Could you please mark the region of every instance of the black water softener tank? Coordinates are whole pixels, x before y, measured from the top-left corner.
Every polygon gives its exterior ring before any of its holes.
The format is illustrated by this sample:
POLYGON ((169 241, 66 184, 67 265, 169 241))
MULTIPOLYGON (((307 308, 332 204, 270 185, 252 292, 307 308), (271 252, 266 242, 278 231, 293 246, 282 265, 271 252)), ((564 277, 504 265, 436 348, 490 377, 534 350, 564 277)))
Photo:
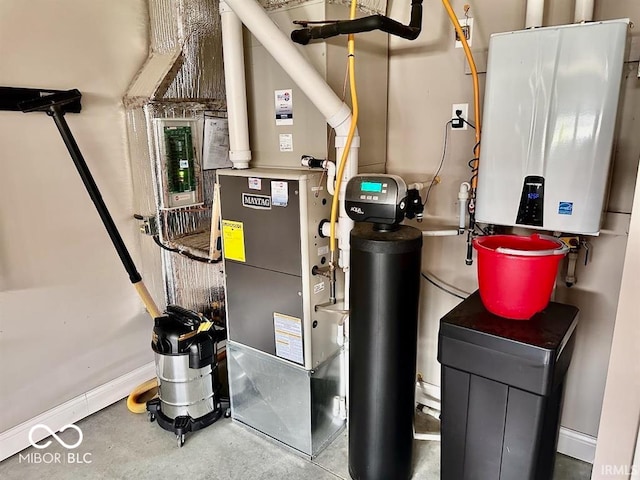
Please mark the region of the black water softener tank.
MULTIPOLYGON (((368 215, 375 223, 357 223, 351 233, 349 349, 349 472, 354 480, 407 479, 411 477, 412 459, 418 312, 422 240, 422 232, 415 228, 397 224, 404 216, 404 195, 400 192, 395 203, 390 198, 387 205, 400 211, 392 224, 378 223, 384 215, 368 215)), ((348 201, 348 197, 360 199, 360 194, 381 185, 379 189, 391 194, 397 179, 358 177, 353 178, 349 185, 355 192, 347 192, 347 210, 353 207, 363 212, 378 212, 384 206, 348 201)), ((355 221, 358 215, 350 215, 355 221)))

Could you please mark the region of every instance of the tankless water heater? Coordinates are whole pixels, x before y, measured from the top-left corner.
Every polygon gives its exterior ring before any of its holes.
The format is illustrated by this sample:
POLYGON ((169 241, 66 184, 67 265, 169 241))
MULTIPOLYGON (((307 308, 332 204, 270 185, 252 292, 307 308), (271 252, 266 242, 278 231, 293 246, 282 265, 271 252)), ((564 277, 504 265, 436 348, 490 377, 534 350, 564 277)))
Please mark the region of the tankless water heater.
POLYGON ((629 19, 559 26, 495 34, 490 39, 485 96, 484 121, 476 203, 476 218, 477 222, 592 235, 598 235, 606 197, 614 129, 617 111, 629 19))

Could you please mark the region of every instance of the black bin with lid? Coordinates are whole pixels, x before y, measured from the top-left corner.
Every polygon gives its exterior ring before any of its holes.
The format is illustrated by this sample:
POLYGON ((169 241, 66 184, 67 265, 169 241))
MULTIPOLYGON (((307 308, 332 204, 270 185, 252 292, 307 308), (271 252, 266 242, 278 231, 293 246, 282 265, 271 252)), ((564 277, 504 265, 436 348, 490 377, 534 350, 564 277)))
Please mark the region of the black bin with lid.
POLYGON ((552 478, 558 434, 564 382, 573 350, 579 310, 573 306, 551 302, 544 311, 525 321, 508 320, 488 312, 482 304, 479 293, 475 292, 440 320, 438 355, 442 373, 441 456, 441 479, 446 480, 548 480, 552 478))

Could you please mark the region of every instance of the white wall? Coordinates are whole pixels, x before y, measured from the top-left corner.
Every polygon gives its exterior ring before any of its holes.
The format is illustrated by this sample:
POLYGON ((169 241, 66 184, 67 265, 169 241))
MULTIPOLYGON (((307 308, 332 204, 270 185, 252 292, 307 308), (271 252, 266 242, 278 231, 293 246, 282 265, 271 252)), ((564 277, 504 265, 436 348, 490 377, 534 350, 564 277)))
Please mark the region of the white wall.
MULTIPOLYGON (((151 322, 135 294, 56 129, 52 120, 42 113, 0 112, 1 178, 0 207, 0 432, 5 430, 151 361, 150 336, 151 322)), ((3 0, 0 4, 0 85, 62 89, 77 88, 83 93, 83 111, 80 115, 70 114, 66 117, 115 221, 135 260, 138 253, 137 223, 132 219, 132 191, 121 99, 131 79, 147 56, 147 19, 146 0, 3 0)))
MULTIPOLYGON (((616 141, 609 210, 622 213, 611 218, 619 223, 614 234, 606 234, 592 240, 592 264, 578 269, 578 284, 569 290, 560 284, 556 299, 581 307, 581 322, 577 332, 577 344, 567 382, 565 402, 561 423, 565 427, 594 437, 597 435, 626 244, 625 226, 631 210, 640 146, 638 111, 640 107, 640 83, 633 73, 638 63, 626 64, 618 135, 616 141)), ((412 179, 435 172, 442 154, 444 124, 450 119, 452 103, 470 103, 469 116, 473 119, 472 80, 464 71, 464 55, 461 49, 454 49, 453 32, 450 22, 440 2, 424 4, 423 31, 414 43, 391 37, 389 70, 388 171, 412 179)), ((470 178, 468 165, 475 140, 473 130, 450 132, 446 160, 441 173, 442 183, 433 188, 427 207, 427 214, 438 218, 439 223, 457 224, 456 195, 459 183, 470 178)), ((493 33, 521 29, 524 25, 525 1, 479 0, 471 5, 470 16, 474 17, 473 49, 480 71, 485 69, 489 36, 493 33)), ((459 301, 423 281, 419 344, 418 370, 428 383, 440 385, 440 366, 436 360, 438 320, 459 301)), ((465 267, 465 238, 426 238, 423 253, 423 268, 451 284, 469 291, 476 289, 476 266, 465 267)), ((632 0, 599 0, 594 19, 630 17, 636 24, 640 24, 640 2, 632 0)), ((569 0, 546 1, 545 25, 572 22, 574 1, 569 0)), ((406 0, 391 0, 389 15, 404 22, 409 18, 410 2, 406 0)), ((452 0, 453 9, 462 17, 464 0, 452 0)), ((480 75, 481 92, 484 87, 484 75, 480 75)))
MULTIPOLYGON (((2 183, 0 197, 0 432, 152 360, 148 334, 151 325, 132 289, 51 120, 43 114, 0 113, 2 183)), ((137 225, 131 218, 131 186, 120 97, 146 56, 147 18, 145 0, 29 0, 2 0, 0 8, 0 86, 79 88, 83 93, 84 112, 67 118, 107 203, 135 259, 138 253, 137 225)), ((452 49, 452 30, 439 2, 425 4, 423 33, 415 43, 392 38, 389 73, 389 123, 388 170, 411 178, 433 173, 440 159, 444 124, 450 117, 451 103, 472 102, 470 77, 464 74, 462 51, 452 49)), ((562 425, 596 436, 625 248, 625 236, 594 239, 594 264, 580 271, 579 284, 562 298, 583 308, 580 336, 569 380, 562 425)), ((628 75, 613 176, 611 210, 630 213, 638 159, 638 82, 628 75)), ((472 156, 473 132, 452 132, 441 184, 433 189, 426 212, 452 223, 456 221, 455 191, 459 182, 468 178, 467 160, 472 156)), ((439 366, 435 359, 438 319, 457 302, 425 284, 422 294, 419 370, 430 383, 439 384, 439 366)), ((426 239, 423 265, 445 280, 469 291, 475 288, 475 267, 464 266, 464 239, 426 239)), ((473 49, 482 57, 490 33, 522 28, 525 1, 478 0, 470 12, 477 22, 473 49)), ((595 18, 600 19, 628 16, 640 25, 640 4, 633 0, 599 0, 595 18)), ((548 24, 569 22, 572 14, 573 0, 552 1, 544 18, 548 24)), ((408 22, 409 1, 391 0, 390 16, 408 22)), ((618 322, 637 317, 629 299, 618 313, 618 322)), ((454 8, 461 13, 463 2, 455 0, 454 8)), ((634 287, 624 287, 628 300, 634 287)))
POLYGON ((636 189, 633 213, 629 231, 629 237, 612 347, 600 424, 598 434, 598 441, 592 479, 630 479, 632 464, 635 460, 635 475, 639 475, 640 458, 634 458, 634 450, 638 452, 638 425, 640 421, 640 355, 638 349, 640 342, 640 325, 638 312, 637 297, 640 290, 640 278, 637 273, 640 269, 640 189, 636 189))

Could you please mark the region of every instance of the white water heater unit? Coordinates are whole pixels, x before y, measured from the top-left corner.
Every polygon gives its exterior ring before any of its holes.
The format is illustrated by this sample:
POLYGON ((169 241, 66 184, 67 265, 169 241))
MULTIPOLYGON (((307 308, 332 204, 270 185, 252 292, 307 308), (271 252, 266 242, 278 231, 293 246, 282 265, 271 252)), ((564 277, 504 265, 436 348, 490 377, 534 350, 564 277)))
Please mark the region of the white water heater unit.
POLYGON ((476 218, 477 222, 592 235, 599 233, 607 190, 613 138, 618 105, 622 71, 629 19, 540 28, 496 34, 491 37, 490 43, 485 96, 484 121, 476 203, 476 218))

